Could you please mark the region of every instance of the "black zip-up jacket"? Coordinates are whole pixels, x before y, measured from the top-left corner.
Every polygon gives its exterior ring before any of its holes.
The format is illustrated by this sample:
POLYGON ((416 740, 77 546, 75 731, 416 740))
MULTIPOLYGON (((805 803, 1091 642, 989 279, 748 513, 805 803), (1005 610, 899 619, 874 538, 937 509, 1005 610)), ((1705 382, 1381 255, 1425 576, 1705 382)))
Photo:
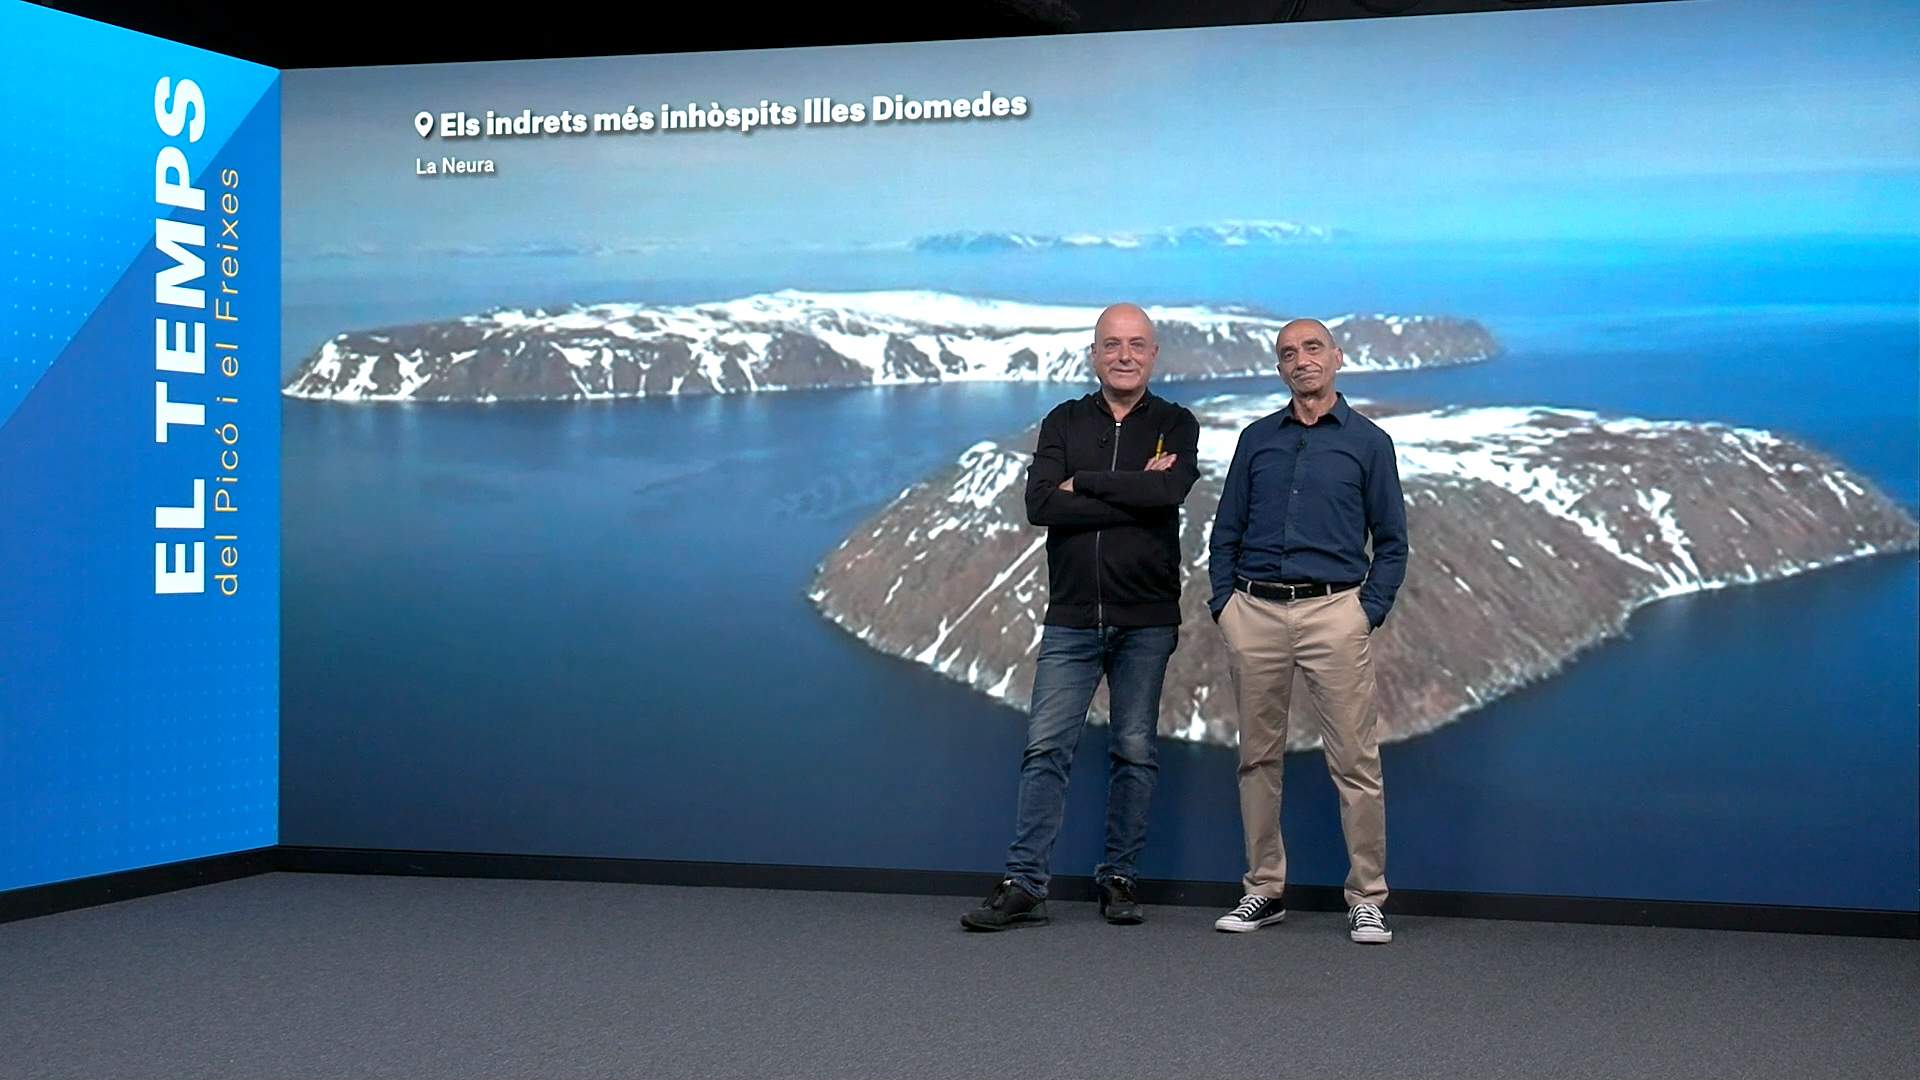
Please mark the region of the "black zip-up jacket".
POLYGON ((1100 391, 1057 405, 1042 422, 1025 495, 1029 522, 1048 527, 1049 604, 1045 624, 1079 628, 1178 625, 1180 621, 1179 508, 1197 479, 1198 422, 1188 409, 1147 392, 1118 425, 1100 391), (1170 470, 1145 472, 1158 442, 1177 459, 1170 470), (1072 477, 1074 491, 1060 491, 1060 484, 1072 477))

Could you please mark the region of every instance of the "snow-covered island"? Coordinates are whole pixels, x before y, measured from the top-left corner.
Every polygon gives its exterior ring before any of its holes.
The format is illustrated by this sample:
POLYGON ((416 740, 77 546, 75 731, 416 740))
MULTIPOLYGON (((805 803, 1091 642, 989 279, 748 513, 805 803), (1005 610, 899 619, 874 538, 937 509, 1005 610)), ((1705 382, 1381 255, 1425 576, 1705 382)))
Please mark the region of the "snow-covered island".
MULTIPOLYGON (((963 381, 1091 381, 1087 352, 1098 307, 1035 304, 926 291, 831 293, 785 291, 711 303, 671 305, 625 303, 575 307, 556 312, 514 310, 336 335, 299 364, 282 390, 289 397, 340 402, 437 402, 572 401, 963 381)), ((1168 381, 1270 373, 1274 338, 1286 318, 1233 307, 1151 307, 1162 348, 1156 379, 1168 381)), ((1443 316, 1352 314, 1326 320, 1345 349, 1349 371, 1385 371, 1482 361, 1500 351, 1491 333, 1474 321, 1443 316)))
MULTIPOLYGON (((1384 740, 1403 739, 1441 726, 1523 684, 1548 676, 1585 648, 1621 634, 1632 611, 1662 597, 1780 578, 1845 560, 1916 548, 1920 525, 1864 478, 1810 448, 1768 432, 1709 423, 1653 421, 1542 407, 1471 408, 1395 413, 1358 404, 1395 439, 1412 539, 1407 579, 1389 621, 1374 637, 1384 740)), ((1034 432, 974 445, 951 468, 908 490, 849 536, 820 566, 809 597, 824 615, 875 649, 911 660, 1019 708, 1027 705, 1047 593, 1043 530, 1026 524, 1023 492, 1034 432)), ((1285 404, 1284 396, 1248 395, 1208 399, 1192 406, 1202 422, 1201 476, 1182 513, 1184 631, 1164 688, 1161 733, 1203 743, 1232 744, 1236 728, 1224 649, 1207 613, 1207 541, 1224 474, 1241 429, 1285 404)), ((1294 750, 1316 745, 1316 724, 1298 715, 1289 732, 1294 750)))

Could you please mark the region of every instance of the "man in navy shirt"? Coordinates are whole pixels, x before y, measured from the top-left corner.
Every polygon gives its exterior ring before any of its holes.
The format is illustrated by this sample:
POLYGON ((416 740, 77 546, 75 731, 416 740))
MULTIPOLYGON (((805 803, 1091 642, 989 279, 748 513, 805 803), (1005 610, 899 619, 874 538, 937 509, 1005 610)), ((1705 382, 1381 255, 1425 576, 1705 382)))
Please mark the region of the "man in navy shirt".
POLYGON ((1301 674, 1319 717, 1324 752, 1339 798, 1350 869, 1345 888, 1349 937, 1359 943, 1385 943, 1392 937, 1381 910, 1386 898, 1384 802, 1376 726, 1375 681, 1369 654, 1370 634, 1384 622, 1404 577, 1408 549, 1404 509, 1393 445, 1387 433, 1350 407, 1333 385, 1343 357, 1326 326, 1314 319, 1288 322, 1277 338, 1278 370, 1294 395, 1286 408, 1253 422, 1241 435, 1225 481, 1210 542, 1211 611, 1227 643, 1240 726, 1238 784, 1248 867, 1242 902, 1215 923, 1217 930, 1249 931, 1282 921, 1286 864, 1280 826, 1283 766, 1294 677, 1301 674))

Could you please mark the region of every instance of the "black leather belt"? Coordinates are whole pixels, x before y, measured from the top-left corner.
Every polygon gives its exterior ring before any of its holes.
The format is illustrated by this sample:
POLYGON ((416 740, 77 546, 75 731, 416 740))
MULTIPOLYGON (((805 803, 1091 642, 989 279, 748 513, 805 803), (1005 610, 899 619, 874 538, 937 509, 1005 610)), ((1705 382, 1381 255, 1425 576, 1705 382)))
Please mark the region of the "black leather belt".
POLYGON ((1318 597, 1346 591, 1359 587, 1360 582, 1344 583, 1301 583, 1293 584, 1255 581, 1237 577, 1235 588, 1256 597, 1273 600, 1290 601, 1318 597))

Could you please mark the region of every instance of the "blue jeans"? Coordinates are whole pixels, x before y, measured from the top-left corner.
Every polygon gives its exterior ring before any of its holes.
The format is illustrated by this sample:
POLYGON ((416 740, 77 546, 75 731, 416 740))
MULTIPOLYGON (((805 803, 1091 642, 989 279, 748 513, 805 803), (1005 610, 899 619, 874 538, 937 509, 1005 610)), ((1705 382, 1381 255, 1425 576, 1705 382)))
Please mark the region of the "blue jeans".
POLYGON ((1178 642, 1178 626, 1074 628, 1045 625, 1033 687, 1028 739, 1023 759, 1017 805, 1016 836, 1008 854, 1008 875, 1031 895, 1047 896, 1049 858, 1063 820, 1070 767, 1097 687, 1103 675, 1109 683, 1111 728, 1105 860, 1095 870, 1098 879, 1135 877, 1134 865, 1144 845, 1148 810, 1157 775, 1154 741, 1166 665, 1178 642))

